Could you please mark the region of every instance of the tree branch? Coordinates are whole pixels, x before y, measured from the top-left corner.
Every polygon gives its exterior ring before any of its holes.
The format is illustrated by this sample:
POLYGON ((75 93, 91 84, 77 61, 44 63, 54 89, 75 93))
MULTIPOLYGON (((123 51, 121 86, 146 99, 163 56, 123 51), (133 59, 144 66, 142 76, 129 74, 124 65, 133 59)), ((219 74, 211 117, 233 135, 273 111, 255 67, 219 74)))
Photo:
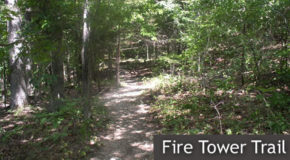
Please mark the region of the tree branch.
POLYGON ((16 41, 15 41, 11 43, 0 43, 0 47, 6 47, 11 46, 20 42, 22 40, 18 40, 16 41))
POLYGON ((133 47, 131 48, 125 48, 121 49, 121 51, 130 50, 138 49, 140 47, 133 47))
POLYGON ((222 118, 218 108, 217 107, 222 104, 224 104, 224 101, 222 101, 217 104, 212 107, 216 110, 216 111, 218 115, 219 122, 220 126, 220 134, 222 135, 223 134, 222 121, 221 120, 222 118))

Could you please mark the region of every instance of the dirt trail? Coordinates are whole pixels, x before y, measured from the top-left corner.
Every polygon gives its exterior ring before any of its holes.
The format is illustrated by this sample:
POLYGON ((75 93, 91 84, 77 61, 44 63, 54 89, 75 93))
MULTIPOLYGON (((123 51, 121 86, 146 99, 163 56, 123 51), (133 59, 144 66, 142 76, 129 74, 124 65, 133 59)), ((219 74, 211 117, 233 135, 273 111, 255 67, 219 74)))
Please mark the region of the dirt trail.
POLYGON ((153 125, 147 122, 148 118, 148 111, 150 106, 143 104, 142 100, 138 99, 143 92, 148 89, 153 87, 149 85, 146 85, 140 81, 135 78, 130 77, 128 72, 122 76, 122 82, 121 80, 122 87, 104 94, 100 98, 105 104, 110 112, 110 116, 112 121, 107 131, 101 135, 101 143, 103 144, 100 149, 96 154, 91 160, 134 160, 138 159, 143 160, 149 160, 153 159, 153 134, 155 133, 155 129, 153 125))

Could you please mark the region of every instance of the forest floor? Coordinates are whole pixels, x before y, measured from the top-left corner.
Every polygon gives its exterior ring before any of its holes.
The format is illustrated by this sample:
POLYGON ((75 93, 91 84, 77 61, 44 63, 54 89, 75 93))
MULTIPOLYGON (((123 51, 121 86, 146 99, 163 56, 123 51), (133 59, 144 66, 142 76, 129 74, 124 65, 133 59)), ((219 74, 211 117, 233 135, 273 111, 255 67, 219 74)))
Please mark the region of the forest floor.
POLYGON ((101 101, 103 101, 108 109, 111 122, 107 131, 103 132, 100 136, 101 146, 99 151, 93 156, 92 156, 91 160, 114 160, 153 159, 153 136, 158 130, 154 124, 150 122, 150 116, 149 111, 150 107, 143 102, 144 98, 143 93, 148 90, 155 86, 149 83, 145 83, 136 76, 127 71, 123 71, 123 75, 121 75, 121 87, 117 89, 114 89, 100 96, 101 101))

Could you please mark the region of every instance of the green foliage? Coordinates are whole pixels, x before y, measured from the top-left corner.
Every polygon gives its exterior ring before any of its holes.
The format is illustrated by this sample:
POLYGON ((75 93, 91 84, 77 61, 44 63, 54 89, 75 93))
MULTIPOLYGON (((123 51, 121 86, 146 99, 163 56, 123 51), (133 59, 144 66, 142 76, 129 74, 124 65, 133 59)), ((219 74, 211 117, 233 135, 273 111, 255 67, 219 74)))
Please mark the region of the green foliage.
POLYGON ((179 60, 175 57, 179 57, 174 55, 174 54, 171 56, 160 56, 159 59, 161 61, 167 62, 169 64, 180 64, 179 60))
MULTIPOLYGON (((7 30, 7 21, 11 19, 10 17, 11 11, 4 5, 4 1, 1 1, 0 4, 0 44, 7 44, 8 41, 7 40, 8 33, 7 30)), ((2 67, 4 63, 8 61, 8 50, 10 46, 6 47, 0 45, 0 65, 1 63, 0 71, 2 74, 3 69, 2 67)))
MULTIPOLYGON (((269 127, 274 133, 278 133, 278 134, 283 132, 284 131, 289 130, 289 120, 286 119, 285 116, 282 115, 282 113, 276 112, 274 113, 276 114, 272 114, 267 118, 266 123, 267 123, 267 127, 269 127)), ((289 112, 288 113, 289 115, 289 112)))
MULTIPOLYGON (((157 98, 153 111, 159 121, 167 131, 190 133, 219 133, 219 124, 212 106, 219 102, 224 102, 220 109, 222 116, 223 129, 226 134, 242 134, 289 133, 289 98, 289 52, 287 23, 289 2, 268 0, 264 1, 255 0, 251 1, 199 1, 189 0, 181 1, 174 0, 170 1, 158 1, 154 9, 157 14, 152 16, 152 21, 156 23, 157 39, 163 43, 161 50, 167 53, 159 57, 153 70, 157 76, 172 69, 172 64, 177 64, 175 69, 181 80, 173 76, 166 78, 162 75, 152 80, 160 86, 155 93, 157 98), (207 116, 202 124, 196 112, 207 116), (182 78, 194 79, 193 84, 186 84, 182 78), (177 52, 183 44, 187 45, 184 50, 177 52), (189 97, 182 97, 183 93, 189 97), (182 96, 181 100, 175 97, 182 96), (179 115, 184 118, 179 119, 179 115)), ((143 15, 142 20, 146 21, 143 15)))
MULTIPOLYGON (((105 127, 108 120, 105 118, 107 113, 106 109, 95 101, 94 104, 96 107, 92 112, 92 117, 89 119, 85 118, 83 114, 79 99, 67 99, 59 111, 50 113, 43 111, 36 111, 31 118, 19 117, 17 121, 24 121, 24 124, 18 125, 12 129, 1 131, 1 142, 7 146, 18 144, 21 150, 11 148, 10 152, 4 153, 8 155, 12 152, 16 157, 20 158, 23 153, 27 158, 29 157, 34 159, 37 158, 44 159, 57 158, 55 157, 68 159, 73 158, 81 158, 86 156, 88 152, 95 150, 99 146, 98 142, 92 146, 88 145, 88 143, 95 134, 105 127), (57 155, 41 154, 36 154, 47 150, 53 150, 57 155), (22 144, 23 139, 29 139, 26 143, 22 144), (24 153, 29 149, 30 149, 29 155, 24 153)), ((5 146, 0 145, 1 148, 5 146)))
MULTIPOLYGON (((64 76, 65 86, 77 88, 80 84, 83 75, 82 71, 81 54, 82 48, 87 48, 89 57, 85 57, 92 63, 88 66, 91 78, 96 80, 101 90, 102 84, 111 82, 113 75, 103 83, 99 80, 104 77, 100 72, 106 72, 109 67, 109 63, 114 61, 117 36, 121 39, 121 50, 130 48, 122 53, 122 58, 137 58, 144 57, 147 49, 151 53, 155 52, 154 60, 141 62, 152 68, 153 75, 158 76, 152 79, 156 86, 155 91, 151 91, 155 96, 152 109, 153 114, 166 132, 181 134, 219 134, 221 126, 224 134, 256 134, 289 133, 289 114, 290 110, 289 85, 290 74, 289 65, 289 13, 289 1, 277 0, 225 0, 221 1, 187 0, 139 0, 89 1, 89 13, 87 19, 83 19, 84 5, 85 1, 59 0, 42 1, 36 0, 20 0, 16 3, 22 12, 16 13, 7 8, 4 1, 0 1, 0 74, 10 73, 9 65, 9 48, 14 45, 8 43, 7 21, 11 20, 11 15, 18 14, 22 17, 21 32, 21 52, 24 59, 31 62, 31 72, 27 70, 27 84, 32 84, 35 93, 42 95, 50 95, 52 84, 57 83, 58 75, 53 72, 53 61, 56 53, 61 60, 60 64, 64 64, 64 76), (88 42, 82 43, 84 20, 88 26, 88 42), (222 127, 219 123, 219 119, 214 106, 222 102, 217 108, 221 113, 222 127)), ((12 147, 14 142, 22 147, 23 152, 33 148, 31 153, 27 153, 33 159, 54 159, 47 155, 41 155, 42 151, 53 150, 65 159, 83 159, 89 150, 83 141, 86 140, 105 125, 107 120, 105 108, 100 107, 93 110, 93 116, 88 119, 83 115, 83 107, 91 103, 84 96, 84 99, 73 99, 65 100, 58 111, 50 113, 44 111, 33 113, 31 118, 23 119, 24 125, 16 125, 9 130, 0 127, 1 141, 12 147), (80 150, 75 150, 71 144, 82 146, 80 150), (20 144, 20 140, 29 141, 24 145, 20 144), (35 146, 39 147, 34 152, 35 146)), ((134 70, 141 68, 139 59, 132 62, 122 63, 125 69, 134 70)), ((79 97, 79 89, 71 93, 67 90, 67 97, 79 97)), ((40 102, 43 109, 48 97, 36 97, 40 102)), ((15 154, 10 149, 6 152, 15 154)), ((6 74, 2 79, 8 79, 6 74)), ((23 159, 20 153, 18 159, 23 159)))
MULTIPOLYGON (((153 102, 151 111, 154 116, 154 118, 163 128, 163 133, 168 134, 220 134, 220 128, 218 118, 213 106, 221 101, 225 102, 218 107, 222 117, 222 125, 224 133, 229 135, 234 134, 269 134, 278 133, 276 134, 287 133, 289 130, 289 105, 289 95, 276 92, 272 93, 272 96, 266 99, 269 100, 269 106, 265 105, 265 98, 260 94, 255 97, 251 96, 253 93, 249 91, 242 96, 234 93, 235 88, 222 86, 220 85, 216 90, 213 88, 204 93, 203 88, 196 84, 188 84, 188 82, 176 79, 177 77, 166 78, 166 76, 159 76, 158 81, 156 77, 150 80, 156 84, 155 90, 150 92, 151 94, 155 95, 155 102, 153 102), (218 93, 223 90, 223 94, 218 93)), ((274 89, 260 89, 265 93, 269 94, 274 89)))
POLYGON ((270 98, 269 99, 271 107, 276 110, 285 111, 289 112, 290 110, 290 98, 289 94, 285 93, 274 92, 270 98))

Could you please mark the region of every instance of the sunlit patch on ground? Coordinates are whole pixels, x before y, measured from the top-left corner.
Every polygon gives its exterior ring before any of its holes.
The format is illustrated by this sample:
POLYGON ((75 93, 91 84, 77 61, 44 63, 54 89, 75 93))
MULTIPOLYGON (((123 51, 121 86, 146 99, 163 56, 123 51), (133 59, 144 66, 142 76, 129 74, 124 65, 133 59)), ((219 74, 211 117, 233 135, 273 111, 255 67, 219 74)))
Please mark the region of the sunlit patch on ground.
POLYGON ((121 88, 112 91, 103 95, 100 99, 104 101, 110 112, 112 121, 108 131, 104 133, 100 136, 103 144, 99 151, 93 156, 92 156, 91 160, 98 159, 118 159, 116 158, 125 159, 153 159, 153 135, 156 129, 152 125, 148 124, 148 114, 150 106, 143 104, 142 100, 140 100, 140 96, 148 89, 152 89, 155 85, 151 83, 144 83, 136 79, 131 77, 127 74, 122 76, 125 80, 121 82, 121 88))

